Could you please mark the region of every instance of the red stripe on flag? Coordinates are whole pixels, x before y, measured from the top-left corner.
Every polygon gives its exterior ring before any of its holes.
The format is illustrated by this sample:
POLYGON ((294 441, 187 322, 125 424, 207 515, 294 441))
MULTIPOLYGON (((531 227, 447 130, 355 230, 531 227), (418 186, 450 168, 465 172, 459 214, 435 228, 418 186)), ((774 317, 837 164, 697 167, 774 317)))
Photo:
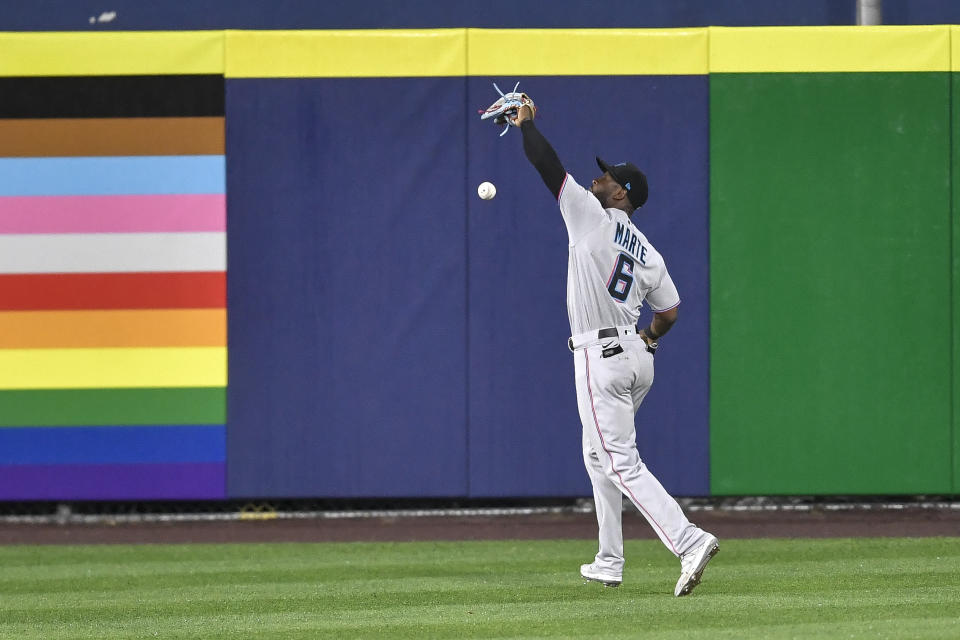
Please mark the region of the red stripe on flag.
POLYGON ((197 308, 224 308, 226 304, 226 272, 158 272, 152 273, 7 274, 0 275, 0 310, 71 310, 197 308))

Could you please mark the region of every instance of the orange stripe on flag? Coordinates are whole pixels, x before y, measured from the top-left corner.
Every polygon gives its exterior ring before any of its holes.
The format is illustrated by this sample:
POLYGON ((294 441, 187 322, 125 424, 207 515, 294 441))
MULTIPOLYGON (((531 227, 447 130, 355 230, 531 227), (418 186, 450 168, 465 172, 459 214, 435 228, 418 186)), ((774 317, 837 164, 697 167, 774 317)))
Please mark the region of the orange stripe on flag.
POLYGON ((47 311, 0 312, 0 348, 64 348, 209 346, 226 346, 226 309, 165 309, 158 310, 47 311))

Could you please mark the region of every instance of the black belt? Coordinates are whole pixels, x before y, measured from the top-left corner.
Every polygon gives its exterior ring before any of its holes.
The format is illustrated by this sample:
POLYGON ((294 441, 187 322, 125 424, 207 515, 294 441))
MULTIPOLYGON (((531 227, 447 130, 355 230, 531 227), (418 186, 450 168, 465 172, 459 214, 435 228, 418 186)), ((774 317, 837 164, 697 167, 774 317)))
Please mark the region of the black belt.
MULTIPOLYGON (((619 332, 616 327, 600 329, 597 335, 598 339, 611 338, 619 337, 619 332)), ((654 355, 658 345, 654 342, 653 344, 647 343, 647 351, 654 355)), ((623 352, 622 348, 618 346, 615 348, 610 350, 612 355, 623 352)), ((573 351, 573 344, 572 337, 568 339, 568 346, 571 351, 573 351)), ((608 355, 605 350, 604 357, 608 355)))
MULTIPOLYGON (((597 334, 597 339, 611 338, 615 338, 619 337, 619 331, 614 327, 608 328, 600 329, 597 334)), ((572 351, 574 350, 572 337, 568 339, 568 348, 572 351)), ((622 352, 622 348, 618 346, 619 352, 622 352)))
MULTIPOLYGON (((614 327, 615 328, 606 328, 598 331, 598 339, 611 338, 619 338, 619 333, 618 329, 614 327)), ((623 353, 623 347, 619 344, 602 350, 601 357, 606 358, 623 353)))

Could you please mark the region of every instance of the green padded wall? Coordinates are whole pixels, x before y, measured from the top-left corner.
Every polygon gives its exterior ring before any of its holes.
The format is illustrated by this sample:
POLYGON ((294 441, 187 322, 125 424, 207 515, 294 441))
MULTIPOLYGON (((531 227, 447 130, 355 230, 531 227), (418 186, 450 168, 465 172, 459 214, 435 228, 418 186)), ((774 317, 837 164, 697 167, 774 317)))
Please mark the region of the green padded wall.
POLYGON ((950 73, 715 73, 710 76, 711 178, 711 489, 714 494, 786 494, 929 493, 954 490, 951 375, 953 364, 951 254, 950 73))
POLYGON ((953 473, 952 488, 954 493, 960 493, 960 325, 960 261, 960 159, 956 156, 960 148, 960 96, 960 74, 955 73, 951 75, 952 85, 952 113, 954 126, 952 130, 952 138, 953 142, 951 160, 953 193, 952 204, 952 301, 953 305, 952 328, 953 352, 952 391, 953 403, 952 407, 953 445, 952 451, 953 473))

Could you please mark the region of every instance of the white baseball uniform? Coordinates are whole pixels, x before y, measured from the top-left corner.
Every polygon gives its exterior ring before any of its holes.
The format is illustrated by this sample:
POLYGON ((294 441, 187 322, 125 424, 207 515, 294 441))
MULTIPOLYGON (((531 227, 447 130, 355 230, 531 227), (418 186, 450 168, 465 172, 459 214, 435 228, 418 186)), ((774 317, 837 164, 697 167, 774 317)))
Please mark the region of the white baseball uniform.
POLYGON ((583 429, 583 459, 593 487, 599 530, 599 550, 593 565, 606 572, 621 576, 624 563, 621 517, 623 496, 627 497, 645 517, 668 549, 678 556, 697 547, 709 534, 689 522, 678 504, 648 470, 637 452, 634 417, 654 379, 654 359, 635 328, 644 299, 654 312, 666 311, 680 304, 679 295, 661 256, 620 209, 604 209, 596 197, 567 174, 558 199, 569 237, 567 304, 572 335, 569 345, 574 354, 578 406, 583 429))

